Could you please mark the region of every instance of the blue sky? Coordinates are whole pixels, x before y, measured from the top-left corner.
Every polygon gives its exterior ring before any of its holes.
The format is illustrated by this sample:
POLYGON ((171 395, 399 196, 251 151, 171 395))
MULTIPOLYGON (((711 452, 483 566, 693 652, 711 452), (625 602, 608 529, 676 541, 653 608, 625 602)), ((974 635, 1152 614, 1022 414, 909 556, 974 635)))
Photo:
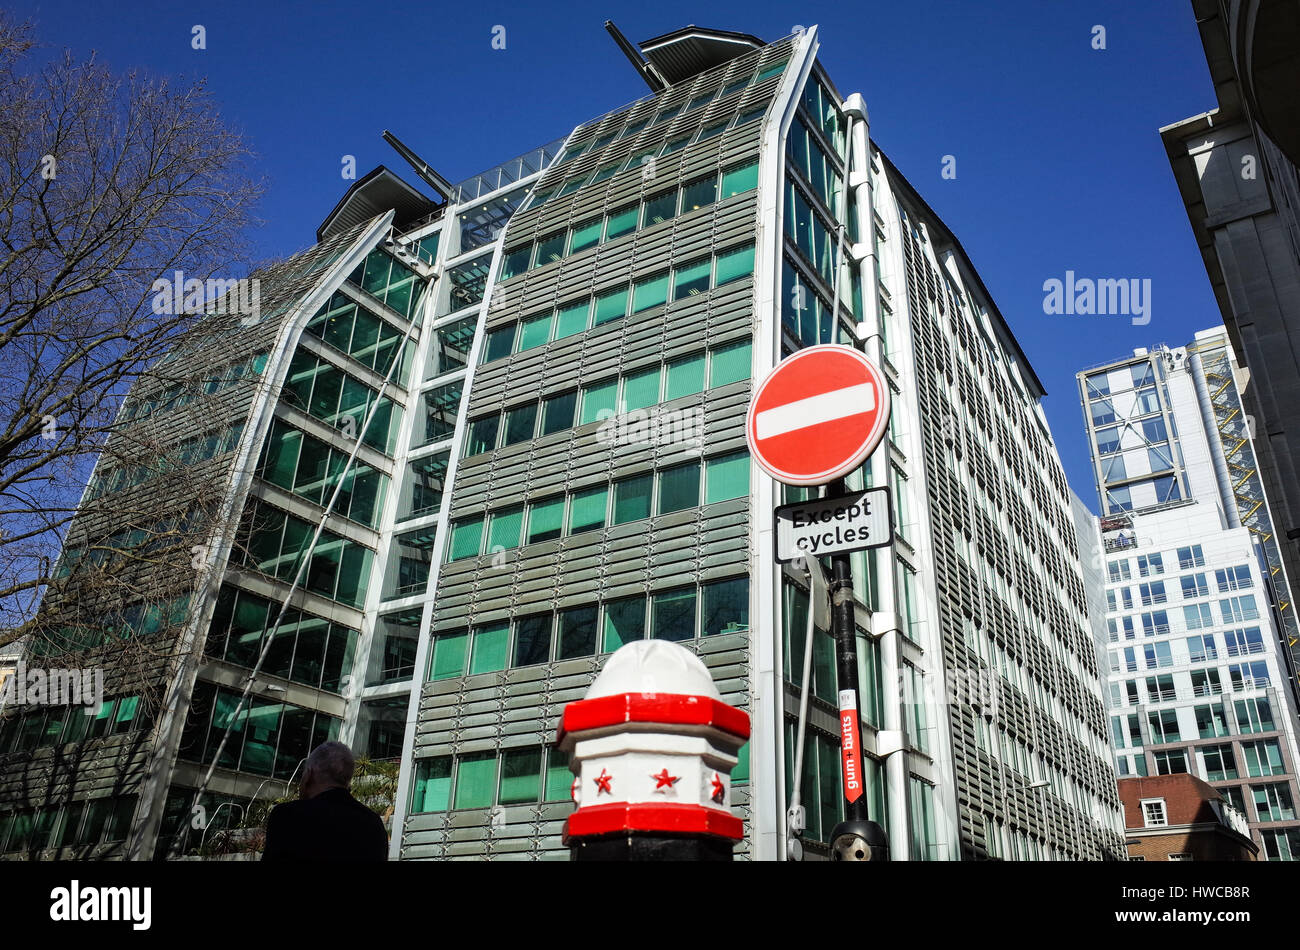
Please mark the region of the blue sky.
POLYGON ((1190 2, 1045 2, 1038 0, 777 3, 769 0, 633 3, 475 3, 203 2, 74 3, 40 0, 8 4, 18 16, 32 19, 43 43, 97 56, 114 69, 206 76, 227 120, 246 134, 268 187, 255 240, 264 256, 280 256, 304 248, 348 184, 340 175, 342 155, 355 155, 359 175, 383 162, 413 180, 379 135, 387 127, 454 182, 567 133, 575 125, 620 106, 648 92, 602 29, 609 17, 635 42, 692 23, 775 39, 814 22, 821 28, 822 60, 841 93, 862 92, 869 106, 873 138, 959 237, 1048 390, 1047 414, 1073 487, 1094 510, 1096 503, 1073 373, 1159 341, 1177 345, 1220 319, 1157 129, 1214 107, 1215 101, 1190 2), (1151 279, 1151 323, 1136 327, 1124 316, 1050 316, 1043 314, 1043 282, 1071 270, 1084 277, 1151 279), (191 49, 191 27, 205 26, 207 49, 191 49), (1090 46, 1095 24, 1106 27, 1106 50, 1090 46), (956 179, 940 177, 945 154, 956 158, 956 179), (492 30, 505 26, 506 49, 492 49, 492 30))

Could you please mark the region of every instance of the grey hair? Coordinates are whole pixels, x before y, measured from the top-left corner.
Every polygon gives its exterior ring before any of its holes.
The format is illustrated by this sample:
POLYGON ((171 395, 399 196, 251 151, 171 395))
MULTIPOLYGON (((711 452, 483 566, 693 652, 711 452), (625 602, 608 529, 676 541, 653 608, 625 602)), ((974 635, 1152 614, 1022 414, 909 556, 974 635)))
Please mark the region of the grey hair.
POLYGON ((354 757, 348 746, 338 741, 327 741, 316 747, 309 755, 306 762, 306 769, 312 771, 320 783, 335 784, 344 788, 349 787, 355 767, 354 757))

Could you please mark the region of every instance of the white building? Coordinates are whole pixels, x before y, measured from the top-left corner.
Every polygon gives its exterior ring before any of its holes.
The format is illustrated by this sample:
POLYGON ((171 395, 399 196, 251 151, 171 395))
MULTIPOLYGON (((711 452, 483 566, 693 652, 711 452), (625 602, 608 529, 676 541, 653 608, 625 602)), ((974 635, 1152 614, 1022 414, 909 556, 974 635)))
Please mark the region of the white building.
POLYGON ((1263 859, 1300 858, 1300 826, 1295 817, 1296 773, 1295 704, 1283 616, 1292 611, 1285 573, 1277 556, 1266 500, 1254 476, 1254 458, 1225 335, 1221 329, 1199 333, 1188 347, 1137 349, 1132 357, 1078 374, 1102 510, 1100 525, 1104 562, 1106 628, 1103 632, 1111 739, 1120 776, 1190 772, 1211 783, 1248 817, 1263 859))

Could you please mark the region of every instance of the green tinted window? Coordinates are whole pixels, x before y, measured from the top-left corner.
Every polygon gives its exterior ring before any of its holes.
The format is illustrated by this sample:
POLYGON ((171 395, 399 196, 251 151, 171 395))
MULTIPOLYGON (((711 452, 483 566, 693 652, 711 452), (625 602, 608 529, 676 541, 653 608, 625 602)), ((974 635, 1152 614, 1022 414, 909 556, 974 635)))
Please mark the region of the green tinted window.
POLYGON ((597 607, 592 606, 565 610, 559 614, 559 638, 557 659, 567 659, 595 654, 596 645, 597 607))
POLYGON ((533 438, 535 429, 538 404, 533 401, 524 405, 508 410, 505 415, 505 424, 502 442, 503 447, 513 445, 533 438))
POLYGON ((544 315, 530 318, 522 322, 520 326, 520 335, 517 349, 521 352, 544 344, 549 340, 553 315, 548 313, 544 315))
POLYGON ((556 340, 581 332, 586 329, 588 321, 590 308, 590 300, 585 300, 580 303, 572 304, 559 310, 556 315, 554 336, 556 340))
POLYGON ((630 641, 645 639, 645 597, 634 597, 608 602, 604 608, 604 629, 602 651, 612 652, 630 641))
POLYGON ((649 227, 672 218, 676 213, 678 193, 674 190, 646 199, 642 227, 649 227))
POLYGON ((454 560, 478 555, 481 549, 483 526, 482 517, 457 522, 453 527, 450 542, 450 552, 449 559, 454 560))
POLYGON ((673 300, 680 300, 686 297, 708 292, 712 259, 707 258, 678 268, 674 271, 674 281, 673 300))
POLYGON ((494 753, 481 753, 463 757, 457 762, 456 775, 455 808, 485 808, 492 806, 496 785, 497 762, 494 753))
POLYGON ((657 404, 659 400, 660 378, 660 367, 656 366, 651 369, 630 375, 624 379, 623 401, 627 410, 642 409, 657 404))
POLYGON ((652 483, 652 476, 648 474, 617 482, 614 487, 614 514, 613 521, 615 525, 648 518, 650 514, 652 483))
POLYGON ((571 495, 568 530, 570 534, 604 527, 607 507, 607 487, 603 486, 578 492, 571 495))
POLYGON ((559 232, 541 239, 537 244, 534 267, 540 267, 559 260, 563 256, 566 237, 566 232, 559 232))
POLYGON ((659 473, 659 495, 658 514, 662 515, 697 506, 699 502, 699 462, 694 462, 664 470, 659 473))
POLYGON ((722 253, 717 256, 714 286, 721 286, 727 283, 752 275, 754 267, 754 245, 749 245, 744 247, 722 253))
POLYGON ((701 635, 706 636, 744 631, 749 628, 749 584, 747 576, 703 585, 701 589, 702 608, 701 619, 701 635))
POLYGON ((579 225, 573 228, 570 242, 569 253, 572 254, 596 244, 600 239, 603 223, 602 219, 598 218, 592 221, 579 225))
POLYGON ((434 638, 430 677, 433 680, 452 678, 464 675, 468 642, 468 634, 463 632, 448 634, 441 634, 434 638))
POLYGON ((470 426, 466 451, 467 456, 489 451, 495 448, 500 417, 495 414, 487 417, 473 421, 470 426))
POLYGON ((695 634, 695 608, 696 592, 694 588, 682 588, 655 594, 653 599, 651 636, 656 639, 679 641, 692 639, 695 634))
POLYGON ((509 625, 504 624, 477 627, 473 632, 470 661, 470 674, 498 671, 505 668, 509 633, 509 625))
POLYGON ((706 496, 705 500, 708 504, 749 495, 749 455, 744 451, 706 460, 706 496))
POLYGON ((667 378, 664 394, 665 401, 701 392, 704 388, 705 374, 705 355, 701 353, 696 355, 687 357, 669 364, 667 368, 667 378))
POLYGON ((532 244, 528 244, 506 252, 504 260, 500 279, 504 280, 524 272, 528 267, 532 252, 532 244))
POLYGON ((535 503, 529 508, 528 533, 528 543, 558 538, 561 534, 565 500, 563 495, 535 503))
POLYGON ((632 313, 640 312, 663 303, 667 300, 669 277, 670 273, 666 272, 636 283, 633 290, 632 313))
POLYGON ((636 229, 639 210, 639 206, 635 205, 612 212, 607 218, 605 234, 605 240, 611 240, 636 229))
POLYGON ((683 187, 681 208, 683 214, 708 206, 716 200, 717 194, 717 179, 716 174, 703 179, 688 183, 683 187))
POLYGON ((452 759, 449 755, 418 761, 412 805, 412 811, 416 813, 438 812, 445 811, 449 804, 452 759))
POLYGON ((607 418, 614 412, 617 397, 618 383, 617 379, 594 384, 584 387, 579 425, 607 418), (605 416, 601 416, 601 411, 605 411, 605 416))
POLYGON ((569 768, 568 757, 562 750, 551 748, 548 752, 544 796, 546 801, 567 801, 571 799, 571 792, 574 776, 569 768))
POLYGON ((751 369, 751 344, 748 340, 743 342, 716 349, 710 355, 710 387, 717 387, 749 378, 751 369))
POLYGON ((539 747, 515 750, 504 753, 501 762, 500 788, 497 802, 503 805, 529 803, 538 801, 541 782, 540 778, 542 749, 539 747))
POLYGON ((488 546, 490 552, 495 552, 502 549, 510 549, 519 547, 523 516, 523 506, 518 506, 493 513, 490 523, 488 546))
POLYGON ((541 435, 545 436, 572 427, 577 404, 577 389, 546 399, 543 404, 543 417, 541 435))
POLYGON ((628 293, 627 287, 622 289, 608 293, 596 298, 593 325, 598 325, 611 320, 623 317, 627 313, 628 293))

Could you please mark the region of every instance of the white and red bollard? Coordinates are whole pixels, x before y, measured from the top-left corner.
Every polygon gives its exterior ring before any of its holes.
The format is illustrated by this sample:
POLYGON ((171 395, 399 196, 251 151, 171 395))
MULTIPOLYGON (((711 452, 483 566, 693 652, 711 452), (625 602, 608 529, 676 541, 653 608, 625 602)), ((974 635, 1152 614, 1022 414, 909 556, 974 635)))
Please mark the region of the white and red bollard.
POLYGON ((573 860, 731 860, 734 843, 743 837, 743 822, 730 811, 730 774, 751 731, 748 714, 723 702, 704 663, 688 649, 668 641, 648 640, 629 643, 614 653, 583 699, 566 705, 556 741, 568 755, 575 778, 571 789, 577 808, 566 821, 564 836, 573 860))

